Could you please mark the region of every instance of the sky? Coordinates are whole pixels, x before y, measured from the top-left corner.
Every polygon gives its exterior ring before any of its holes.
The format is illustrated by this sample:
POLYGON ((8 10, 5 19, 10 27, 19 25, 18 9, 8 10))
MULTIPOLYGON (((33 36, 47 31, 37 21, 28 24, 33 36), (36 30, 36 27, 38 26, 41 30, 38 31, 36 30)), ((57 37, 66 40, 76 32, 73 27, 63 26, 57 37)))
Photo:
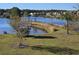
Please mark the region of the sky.
POLYGON ((0 3, 0 9, 9 9, 13 7, 17 7, 21 9, 35 9, 37 10, 46 9, 44 10, 49 9, 54 9, 67 10, 74 10, 76 8, 72 8, 78 4, 74 3, 0 3))

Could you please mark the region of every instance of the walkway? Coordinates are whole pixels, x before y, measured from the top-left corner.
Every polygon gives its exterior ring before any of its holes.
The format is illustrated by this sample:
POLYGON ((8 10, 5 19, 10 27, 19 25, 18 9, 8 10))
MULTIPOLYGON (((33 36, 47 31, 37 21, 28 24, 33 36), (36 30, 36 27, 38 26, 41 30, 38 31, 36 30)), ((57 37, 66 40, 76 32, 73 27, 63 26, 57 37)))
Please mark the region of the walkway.
POLYGON ((46 31, 46 32, 51 33, 59 28, 59 26, 51 25, 46 23, 36 22, 32 22, 32 27, 36 27, 46 31))

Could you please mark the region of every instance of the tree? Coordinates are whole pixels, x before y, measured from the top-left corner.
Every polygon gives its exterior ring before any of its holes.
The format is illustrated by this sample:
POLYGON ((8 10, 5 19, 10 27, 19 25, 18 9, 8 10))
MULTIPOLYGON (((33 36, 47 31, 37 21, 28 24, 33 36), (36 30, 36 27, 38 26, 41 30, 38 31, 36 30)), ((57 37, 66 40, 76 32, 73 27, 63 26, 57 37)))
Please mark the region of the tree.
POLYGON ((11 19, 13 19, 10 23, 12 27, 16 30, 17 37, 19 38, 19 47, 24 47, 23 42, 23 37, 29 34, 29 30, 31 30, 29 28, 30 26, 28 21, 25 21, 27 20, 20 17, 16 16, 11 19))
POLYGON ((66 25, 67 30, 67 34, 69 34, 69 21, 72 20, 71 13, 67 12, 66 13, 64 16, 67 21, 67 27, 66 25))
POLYGON ((10 13, 12 17, 15 16, 20 16, 20 9, 16 7, 13 7, 10 11, 10 13))
POLYGON ((72 7, 75 8, 77 10, 79 10, 79 4, 77 4, 74 6, 72 7))
POLYGON ((77 10, 67 12, 64 16, 67 21, 67 34, 69 34, 69 30, 75 30, 73 29, 78 28, 77 22, 78 24, 79 15, 77 15, 77 13, 79 9, 79 4, 77 4, 74 8, 77 10))
POLYGON ((26 11, 25 10, 23 16, 28 16, 30 14, 26 11))
POLYGON ((4 9, 0 9, 0 15, 3 15, 4 11, 4 9))

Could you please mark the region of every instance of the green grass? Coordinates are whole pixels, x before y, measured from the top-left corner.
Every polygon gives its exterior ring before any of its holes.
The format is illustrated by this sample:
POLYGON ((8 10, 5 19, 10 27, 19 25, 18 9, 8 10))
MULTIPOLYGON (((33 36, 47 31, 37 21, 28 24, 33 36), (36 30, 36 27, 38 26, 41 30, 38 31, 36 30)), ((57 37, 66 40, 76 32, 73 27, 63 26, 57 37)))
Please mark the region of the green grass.
POLYGON ((49 34, 37 35, 25 38, 24 37, 23 43, 29 45, 28 47, 24 48, 19 48, 18 46, 19 42, 18 38, 14 35, 0 35, 0 54, 3 55, 63 55, 61 54, 66 55, 64 54, 68 55, 75 54, 79 54, 79 35, 67 35, 65 30, 62 31, 61 29, 60 31, 54 32, 51 34, 49 34))

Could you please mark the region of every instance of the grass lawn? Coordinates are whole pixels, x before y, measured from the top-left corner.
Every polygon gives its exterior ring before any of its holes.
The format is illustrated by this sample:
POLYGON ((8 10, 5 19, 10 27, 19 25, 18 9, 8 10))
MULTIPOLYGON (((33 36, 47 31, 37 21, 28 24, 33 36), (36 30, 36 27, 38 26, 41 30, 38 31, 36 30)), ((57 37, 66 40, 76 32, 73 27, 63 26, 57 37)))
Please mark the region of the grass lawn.
POLYGON ((24 38, 23 43, 29 45, 28 47, 24 48, 19 48, 18 45, 19 41, 17 37, 14 35, 7 35, 9 34, 5 35, 0 35, 0 54, 3 55, 64 55, 64 54, 68 55, 75 54, 79 54, 79 35, 67 35, 65 30, 61 31, 53 32, 52 34, 48 34, 36 35, 30 37, 24 38))

